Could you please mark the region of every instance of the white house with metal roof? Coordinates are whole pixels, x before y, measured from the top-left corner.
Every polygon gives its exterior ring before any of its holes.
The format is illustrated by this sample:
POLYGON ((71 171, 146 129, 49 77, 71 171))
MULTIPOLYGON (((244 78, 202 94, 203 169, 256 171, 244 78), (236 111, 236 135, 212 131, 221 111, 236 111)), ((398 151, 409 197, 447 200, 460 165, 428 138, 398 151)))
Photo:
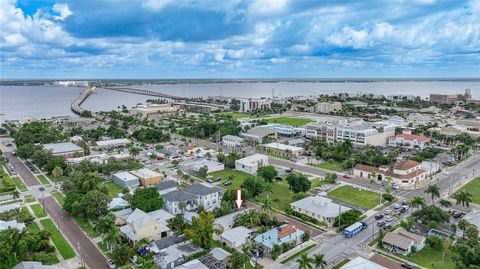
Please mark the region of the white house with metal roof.
POLYGON ((331 226, 338 215, 351 209, 349 207, 335 203, 334 201, 328 198, 323 196, 318 195, 316 196, 310 196, 292 203, 290 205, 293 210, 300 213, 324 222, 328 225, 331 226))
POLYGON ((256 173, 259 167, 265 166, 269 164, 268 160, 268 156, 263 154, 256 154, 249 156, 235 161, 235 169, 241 171, 254 175, 256 175, 256 173))

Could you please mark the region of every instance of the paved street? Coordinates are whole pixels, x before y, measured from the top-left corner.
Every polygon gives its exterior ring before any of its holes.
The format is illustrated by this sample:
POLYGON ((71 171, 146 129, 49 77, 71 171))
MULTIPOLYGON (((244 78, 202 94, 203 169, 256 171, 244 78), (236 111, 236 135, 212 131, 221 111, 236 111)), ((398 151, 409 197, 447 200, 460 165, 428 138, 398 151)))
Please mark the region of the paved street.
POLYGON ((89 269, 108 269, 106 258, 94 244, 84 233, 68 214, 67 212, 63 210, 53 197, 49 196, 39 200, 45 207, 45 209, 58 226, 62 233, 66 236, 72 247, 74 247, 86 264, 89 269))
POLYGON ((20 159, 12 153, 10 152, 4 152, 5 155, 8 160, 13 166, 17 172, 18 174, 23 180, 27 186, 30 186, 41 185, 41 184, 38 180, 30 171, 20 159))

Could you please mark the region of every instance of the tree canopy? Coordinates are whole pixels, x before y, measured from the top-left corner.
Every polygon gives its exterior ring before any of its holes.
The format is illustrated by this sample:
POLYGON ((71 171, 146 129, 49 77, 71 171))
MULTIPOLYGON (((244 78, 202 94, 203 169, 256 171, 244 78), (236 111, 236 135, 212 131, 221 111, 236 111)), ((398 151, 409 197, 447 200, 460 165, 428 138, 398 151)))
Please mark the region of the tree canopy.
POLYGON ((150 212, 156 210, 161 209, 163 205, 163 200, 155 187, 145 187, 143 188, 137 188, 134 193, 131 204, 133 209, 139 209, 145 212, 150 212))

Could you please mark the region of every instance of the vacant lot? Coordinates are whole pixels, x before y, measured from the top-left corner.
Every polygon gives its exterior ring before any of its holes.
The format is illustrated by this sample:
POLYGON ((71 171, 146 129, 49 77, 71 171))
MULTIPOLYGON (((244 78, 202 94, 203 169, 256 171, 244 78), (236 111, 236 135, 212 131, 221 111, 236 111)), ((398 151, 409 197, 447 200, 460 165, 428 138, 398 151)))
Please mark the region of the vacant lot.
POLYGON ((461 188, 462 189, 467 191, 473 195, 472 200, 473 203, 480 205, 480 177, 478 177, 476 178, 461 188))
POLYGON ((294 118, 282 117, 278 117, 280 118, 275 118, 267 119, 265 120, 269 123, 273 123, 286 124, 294 126, 301 126, 311 122, 313 122, 313 121, 308 119, 294 118))
POLYGON ((455 268, 455 264, 452 259, 451 255, 445 254, 445 267, 442 261, 442 256, 443 252, 440 250, 436 250, 426 246, 420 251, 416 253, 411 254, 407 256, 399 256, 401 257, 423 266, 427 268, 438 268, 453 269, 455 268))
POLYGON ((379 194, 374 192, 357 188, 347 185, 340 187, 329 192, 327 196, 334 199, 350 204, 354 205, 359 206, 366 209, 370 209, 378 205, 379 201, 379 194))
POLYGON ((223 182, 223 180, 228 180, 232 182, 232 184, 227 186, 223 186, 222 182, 218 185, 228 189, 232 189, 234 190, 239 189, 245 178, 252 175, 250 175, 244 172, 235 170, 233 169, 228 168, 221 171, 220 171, 209 173, 209 175, 213 177, 212 180, 214 180, 217 178, 221 178, 223 182))
MULTIPOLYGON (((268 195, 271 201, 272 207, 284 211, 289 208, 292 201, 293 192, 289 188, 289 186, 286 180, 282 180, 280 181, 274 180, 273 184, 272 193, 268 193, 268 195)), ((258 203, 262 204, 264 200, 267 195, 267 193, 263 192, 258 197, 256 200, 258 203)))
POLYGON ((325 162, 318 164, 312 164, 310 165, 316 167, 333 171, 338 171, 342 170, 342 163, 340 162, 333 162, 327 161, 329 162, 325 162))
POLYGON ((53 220, 47 219, 45 219, 40 221, 42 225, 46 231, 50 232, 52 241, 64 259, 69 259, 75 257, 75 253, 67 241, 56 227, 52 221, 53 220))
POLYGON ((253 118, 253 119, 257 118, 261 118, 265 116, 265 115, 260 114, 256 115, 252 115, 243 113, 222 113, 222 115, 231 115, 233 119, 246 118, 253 118))

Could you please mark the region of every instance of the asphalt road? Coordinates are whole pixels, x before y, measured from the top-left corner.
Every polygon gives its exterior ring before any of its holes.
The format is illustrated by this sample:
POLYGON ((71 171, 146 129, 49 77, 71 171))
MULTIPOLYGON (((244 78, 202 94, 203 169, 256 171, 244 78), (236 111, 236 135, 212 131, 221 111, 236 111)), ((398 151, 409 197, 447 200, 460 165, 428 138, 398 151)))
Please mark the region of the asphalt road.
POLYGON ((17 172, 20 177, 21 177, 27 186, 32 186, 41 185, 41 184, 38 180, 18 157, 14 155, 10 152, 5 152, 5 155, 8 160, 13 166, 17 172))
POLYGON ((66 211, 63 210, 53 197, 49 196, 50 197, 45 197, 44 202, 40 198, 40 202, 44 204, 45 209, 58 226, 61 231, 67 238, 71 245, 74 247, 86 264, 89 269, 108 269, 106 258, 94 244, 84 233, 80 228, 73 220, 66 211))

